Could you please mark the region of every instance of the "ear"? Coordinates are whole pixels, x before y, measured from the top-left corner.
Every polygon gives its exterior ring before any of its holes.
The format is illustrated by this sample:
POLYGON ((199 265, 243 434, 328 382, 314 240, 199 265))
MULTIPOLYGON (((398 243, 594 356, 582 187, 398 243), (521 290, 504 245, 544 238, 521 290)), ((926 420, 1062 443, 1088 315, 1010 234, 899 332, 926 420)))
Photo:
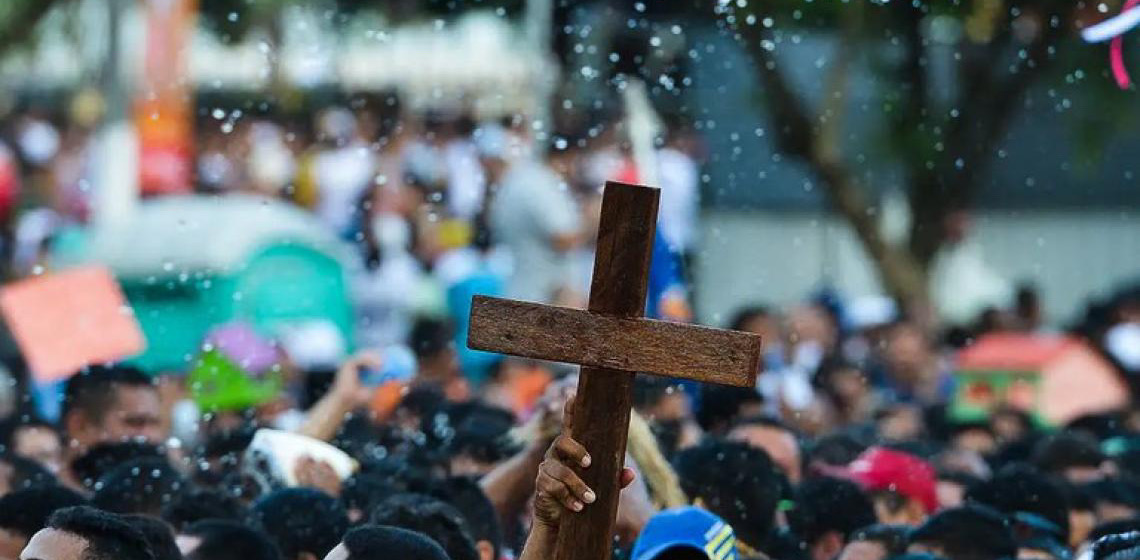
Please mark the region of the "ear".
POLYGON ((836 531, 829 531, 823 535, 812 545, 811 552, 812 560, 834 560, 842 550, 844 544, 842 535, 836 531))
POLYGON ((481 540, 476 543, 476 547, 480 560, 496 560, 494 556, 494 548, 491 542, 483 540, 481 540))
POLYGON ((87 417, 81 411, 75 410, 71 410, 63 420, 63 425, 66 435, 69 440, 82 440, 86 439, 86 432, 90 429, 91 425, 87 417))

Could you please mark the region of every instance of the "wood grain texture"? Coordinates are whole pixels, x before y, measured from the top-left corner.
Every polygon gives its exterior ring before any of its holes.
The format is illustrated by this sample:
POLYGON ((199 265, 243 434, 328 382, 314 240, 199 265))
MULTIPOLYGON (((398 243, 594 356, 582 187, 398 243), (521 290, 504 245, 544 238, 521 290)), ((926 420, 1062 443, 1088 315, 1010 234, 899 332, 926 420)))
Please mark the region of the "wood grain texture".
POLYGON ((621 318, 580 310, 481 296, 475 296, 472 307, 468 346, 475 349, 636 373, 642 372, 734 386, 753 386, 761 355, 760 337, 752 334, 656 320, 621 318))
MULTIPOLYGON (((583 367, 580 374, 571 433, 591 454, 594 460, 590 468, 572 467, 597 496, 597 501, 580 512, 566 515, 560 525, 555 560, 607 560, 611 558, 616 514, 620 490, 619 477, 624 464, 634 375, 619 370, 583 367)), ((604 190, 588 309, 597 313, 628 318, 642 316, 645 304, 659 196, 659 189, 609 182, 604 190)))

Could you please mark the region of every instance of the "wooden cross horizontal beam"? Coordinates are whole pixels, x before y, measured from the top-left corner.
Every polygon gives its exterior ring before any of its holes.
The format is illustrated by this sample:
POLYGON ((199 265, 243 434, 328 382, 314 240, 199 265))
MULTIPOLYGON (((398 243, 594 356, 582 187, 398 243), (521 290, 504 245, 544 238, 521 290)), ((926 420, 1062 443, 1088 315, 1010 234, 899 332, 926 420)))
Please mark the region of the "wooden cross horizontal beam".
POLYGON ((760 359, 760 339, 752 334, 649 319, 616 317, 587 311, 476 295, 472 307, 468 343, 469 347, 501 353, 635 373, 640 372, 743 387, 753 386, 760 359))

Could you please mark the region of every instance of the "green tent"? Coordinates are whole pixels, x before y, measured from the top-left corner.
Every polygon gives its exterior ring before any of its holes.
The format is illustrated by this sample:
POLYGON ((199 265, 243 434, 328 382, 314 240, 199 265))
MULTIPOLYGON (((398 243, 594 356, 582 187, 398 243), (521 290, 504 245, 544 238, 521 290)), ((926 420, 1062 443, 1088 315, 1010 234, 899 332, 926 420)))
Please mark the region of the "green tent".
POLYGON ((245 195, 220 196, 169 196, 141 203, 129 221, 100 229, 73 230, 62 233, 53 251, 53 263, 58 268, 99 262, 110 267, 121 284, 147 338, 147 351, 134 362, 153 371, 185 371, 198 353, 201 341, 211 326, 238 319, 246 321, 265 334, 274 334, 290 324, 323 318, 337 326, 346 341, 351 341, 354 315, 346 272, 357 262, 351 250, 312 215, 283 201, 245 195))

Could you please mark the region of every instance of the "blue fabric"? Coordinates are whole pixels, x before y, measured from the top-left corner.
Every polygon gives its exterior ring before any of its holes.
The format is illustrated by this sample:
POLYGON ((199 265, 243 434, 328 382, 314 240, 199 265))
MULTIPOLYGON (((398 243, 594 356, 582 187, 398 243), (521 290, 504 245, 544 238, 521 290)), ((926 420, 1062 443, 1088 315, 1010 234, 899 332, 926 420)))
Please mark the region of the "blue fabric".
POLYGON ((661 319, 661 311, 660 307, 663 296, 671 290, 684 290, 684 284, 681 255, 671 251, 661 232, 657 231, 655 237, 652 253, 648 285, 648 291, 645 315, 650 318, 661 319))
POLYGON ((473 350, 467 347, 467 340, 472 299, 476 295, 503 296, 503 280, 484 268, 449 288, 446 295, 447 307, 456 327, 456 336, 455 340, 461 369, 467 379, 475 386, 481 385, 487 378, 493 365, 502 358, 499 354, 473 350))

